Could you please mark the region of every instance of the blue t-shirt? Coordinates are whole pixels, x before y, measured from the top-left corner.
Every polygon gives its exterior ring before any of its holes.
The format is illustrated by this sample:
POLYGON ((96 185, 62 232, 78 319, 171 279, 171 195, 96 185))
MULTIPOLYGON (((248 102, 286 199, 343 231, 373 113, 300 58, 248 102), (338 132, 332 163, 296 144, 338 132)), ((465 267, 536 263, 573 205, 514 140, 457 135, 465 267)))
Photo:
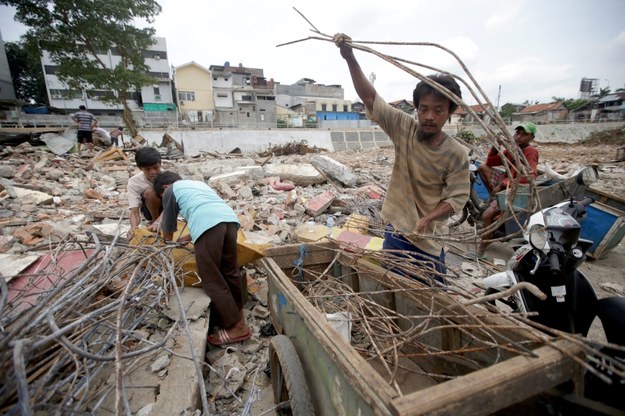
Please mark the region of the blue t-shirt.
POLYGON ((220 223, 227 222, 232 222, 240 225, 238 218, 230 206, 211 188, 203 182, 187 180, 177 180, 164 192, 162 200, 163 210, 161 221, 161 229, 165 232, 173 232, 177 230, 177 219, 179 212, 187 221, 193 243, 207 230, 220 223))

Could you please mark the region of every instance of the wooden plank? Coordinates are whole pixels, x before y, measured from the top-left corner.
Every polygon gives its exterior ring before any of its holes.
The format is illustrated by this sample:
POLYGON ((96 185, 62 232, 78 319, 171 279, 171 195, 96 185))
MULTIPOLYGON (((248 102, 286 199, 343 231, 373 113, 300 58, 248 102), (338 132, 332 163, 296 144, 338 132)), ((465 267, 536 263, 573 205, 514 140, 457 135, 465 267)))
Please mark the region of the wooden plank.
MULTIPOLYGON (((537 358, 532 358, 521 356, 515 357, 498 364, 405 396, 393 400, 391 404, 395 415, 405 416, 426 414, 431 415, 464 415, 489 414, 536 395, 548 389, 573 378, 576 372, 576 366, 572 357, 546 345, 536 350, 537 358)), ((557 341, 558 349, 570 355, 582 355, 579 346, 567 341, 557 341)))
POLYGON ((596 201, 603 203, 613 208, 623 211, 625 211, 625 199, 621 196, 598 189, 591 187, 585 192, 589 196, 595 198, 596 201))
POLYGON ((326 266, 330 263, 336 254, 332 249, 337 246, 333 243, 327 242, 325 243, 306 243, 283 246, 272 247, 265 250, 265 257, 271 257, 278 266, 282 269, 290 269, 294 268, 294 261, 300 257, 300 249, 303 244, 306 253, 303 259, 303 267, 309 267, 320 264, 326 266))

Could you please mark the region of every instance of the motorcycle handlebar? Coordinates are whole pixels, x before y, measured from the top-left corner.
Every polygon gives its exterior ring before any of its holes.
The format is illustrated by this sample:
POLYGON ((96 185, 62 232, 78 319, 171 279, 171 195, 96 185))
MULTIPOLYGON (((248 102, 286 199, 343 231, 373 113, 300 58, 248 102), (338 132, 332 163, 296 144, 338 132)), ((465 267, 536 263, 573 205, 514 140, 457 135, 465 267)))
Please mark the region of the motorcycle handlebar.
POLYGON ((559 260, 557 253, 553 252, 552 251, 549 255, 550 270, 554 273, 560 271, 560 267, 559 260))
POLYGON ((579 203, 585 207, 586 207, 595 202, 595 199, 591 197, 586 197, 579 203))

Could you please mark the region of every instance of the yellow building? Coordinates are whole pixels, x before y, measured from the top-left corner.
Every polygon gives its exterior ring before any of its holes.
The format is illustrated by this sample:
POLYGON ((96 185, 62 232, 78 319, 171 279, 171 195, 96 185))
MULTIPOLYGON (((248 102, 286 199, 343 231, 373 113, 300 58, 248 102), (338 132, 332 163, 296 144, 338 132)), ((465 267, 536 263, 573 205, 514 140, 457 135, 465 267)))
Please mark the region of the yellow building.
POLYGON ((180 112, 181 119, 190 123, 207 122, 213 122, 214 107, 212 81, 212 75, 210 70, 192 61, 175 68, 175 82, 177 94, 177 102, 180 112))

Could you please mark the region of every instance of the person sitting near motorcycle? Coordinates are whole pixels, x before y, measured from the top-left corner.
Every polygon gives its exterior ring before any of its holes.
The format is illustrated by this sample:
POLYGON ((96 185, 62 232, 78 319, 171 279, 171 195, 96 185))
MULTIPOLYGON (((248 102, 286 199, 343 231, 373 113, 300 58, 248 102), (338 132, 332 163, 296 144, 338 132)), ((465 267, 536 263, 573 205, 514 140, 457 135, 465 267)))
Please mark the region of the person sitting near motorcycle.
MULTIPOLYGON (((514 139, 516 143, 522 151, 535 178, 537 175, 537 168, 539 157, 539 152, 531 143, 535 136, 538 127, 533 123, 527 121, 519 124, 515 128, 514 139)), ((494 175, 494 167, 499 166, 503 166, 504 163, 500 152, 493 146, 488 153, 486 161, 479 166, 477 171, 481 176, 491 196, 507 188, 510 182, 510 178, 504 176, 498 183, 493 183, 494 175)), ((482 216, 483 229, 493 224, 501 212, 498 206, 497 199, 493 199, 490 205, 485 211, 482 216)), ((491 233, 483 235, 477 252, 478 256, 483 256, 487 247, 490 243, 491 233)), ((513 181, 517 176, 517 172, 514 166, 514 160, 512 155, 506 150, 502 153, 512 165, 511 170, 513 181)), ((528 183, 527 177, 519 177, 519 184, 528 183)))

